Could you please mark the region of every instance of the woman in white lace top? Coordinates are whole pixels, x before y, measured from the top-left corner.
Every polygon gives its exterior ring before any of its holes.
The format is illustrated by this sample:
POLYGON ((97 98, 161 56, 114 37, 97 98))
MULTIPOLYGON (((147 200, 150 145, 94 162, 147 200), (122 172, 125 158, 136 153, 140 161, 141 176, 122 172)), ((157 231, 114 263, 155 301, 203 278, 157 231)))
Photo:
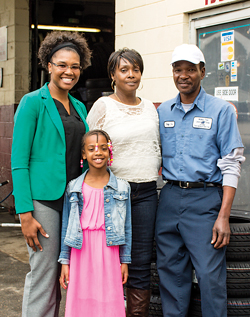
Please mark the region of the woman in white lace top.
POLYGON ((136 91, 139 86, 143 69, 143 62, 139 53, 134 50, 123 49, 111 54, 108 63, 108 73, 112 82, 111 86, 116 87, 115 93, 107 97, 102 97, 95 102, 88 115, 87 120, 90 129, 102 129, 108 132, 112 140, 113 146, 113 163, 111 169, 115 175, 128 181, 131 187, 132 217, 132 262, 129 266, 129 278, 127 284, 127 317, 134 316, 148 316, 148 312, 150 299, 150 269, 154 232, 155 215, 157 207, 157 200, 156 181, 158 177, 158 173, 161 163, 161 158, 158 115, 154 106, 151 101, 136 96, 136 91))

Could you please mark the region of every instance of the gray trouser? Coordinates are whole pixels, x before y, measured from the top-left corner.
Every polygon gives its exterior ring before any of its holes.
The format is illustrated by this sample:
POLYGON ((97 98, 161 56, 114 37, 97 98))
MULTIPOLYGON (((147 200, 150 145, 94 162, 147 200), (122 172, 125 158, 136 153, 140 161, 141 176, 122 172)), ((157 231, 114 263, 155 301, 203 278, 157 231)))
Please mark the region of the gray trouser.
POLYGON ((37 249, 36 253, 28 245, 29 258, 31 270, 26 276, 24 290, 22 312, 22 317, 57 317, 59 312, 59 307, 61 296, 59 281, 59 265, 58 260, 60 249, 60 238, 61 226, 60 213, 50 208, 43 205, 37 201, 33 201, 34 207, 33 217, 38 221, 49 236, 49 238, 44 237, 38 232, 38 238, 43 248, 42 252, 37 249))

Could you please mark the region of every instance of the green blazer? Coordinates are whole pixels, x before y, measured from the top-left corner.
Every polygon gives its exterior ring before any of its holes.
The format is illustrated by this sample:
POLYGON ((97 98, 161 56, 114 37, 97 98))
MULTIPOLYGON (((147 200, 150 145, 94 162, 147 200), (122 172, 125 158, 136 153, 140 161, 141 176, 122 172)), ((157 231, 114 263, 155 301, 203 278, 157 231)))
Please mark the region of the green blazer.
MULTIPOLYGON (((13 194, 15 198, 15 207, 17 213, 22 213, 35 210, 34 209, 32 200, 55 200, 60 198, 64 193, 66 186, 66 145, 64 127, 57 109, 48 89, 47 82, 43 87, 24 96, 21 100, 14 117, 14 126, 11 161, 13 184, 13 194)), ((70 101, 85 124, 86 132, 88 131, 88 126, 85 119, 87 115, 86 109, 83 103, 69 95, 70 101)))

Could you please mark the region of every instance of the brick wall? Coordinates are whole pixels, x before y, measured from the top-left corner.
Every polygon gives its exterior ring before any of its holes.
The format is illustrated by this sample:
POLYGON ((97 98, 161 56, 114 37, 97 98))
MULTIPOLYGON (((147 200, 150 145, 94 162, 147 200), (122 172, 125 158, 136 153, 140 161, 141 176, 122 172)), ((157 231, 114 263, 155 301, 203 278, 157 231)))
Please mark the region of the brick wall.
MULTIPOLYGON (((12 189, 11 166, 11 149, 13 126, 13 119, 15 110, 22 96, 29 91, 30 79, 30 65, 29 14, 29 0, 0 0, 0 27, 7 26, 7 61, 0 61, 0 67, 3 68, 3 85, 0 89, 0 183, 6 180, 10 180, 10 183, 0 188, 0 201, 9 194, 12 189)), ((12 206, 14 205, 13 196, 11 196, 1 205, 12 206)))
MULTIPOLYGON (((13 120, 15 105, 8 105, 4 106, 0 106, 0 183, 6 180, 10 180, 10 183, 0 188, 0 201, 8 195, 12 189, 11 166, 11 148, 12 140, 13 124, 13 120)), ((4 205, 13 206, 14 202, 13 200, 13 196, 11 196, 1 204, 4 205)))

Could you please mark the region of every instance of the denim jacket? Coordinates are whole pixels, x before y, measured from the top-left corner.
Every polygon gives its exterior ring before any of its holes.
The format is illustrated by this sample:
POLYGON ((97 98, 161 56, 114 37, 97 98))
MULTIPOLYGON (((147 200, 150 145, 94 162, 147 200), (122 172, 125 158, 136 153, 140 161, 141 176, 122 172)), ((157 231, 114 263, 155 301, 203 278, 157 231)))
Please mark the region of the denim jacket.
MULTIPOLYGON (((122 263, 131 263, 131 242, 132 238, 131 219, 130 187, 127 181, 115 177, 113 173, 108 169, 110 176, 109 182, 104 188, 104 204, 105 224, 106 240, 107 246, 119 245, 120 261, 122 263)), ((78 249, 81 249, 83 240, 83 235, 80 220, 84 202, 82 191, 82 184, 87 172, 86 170, 83 174, 69 183, 66 189, 64 200, 62 222, 61 249, 60 255, 58 261, 62 264, 69 264, 71 247, 78 249)))

